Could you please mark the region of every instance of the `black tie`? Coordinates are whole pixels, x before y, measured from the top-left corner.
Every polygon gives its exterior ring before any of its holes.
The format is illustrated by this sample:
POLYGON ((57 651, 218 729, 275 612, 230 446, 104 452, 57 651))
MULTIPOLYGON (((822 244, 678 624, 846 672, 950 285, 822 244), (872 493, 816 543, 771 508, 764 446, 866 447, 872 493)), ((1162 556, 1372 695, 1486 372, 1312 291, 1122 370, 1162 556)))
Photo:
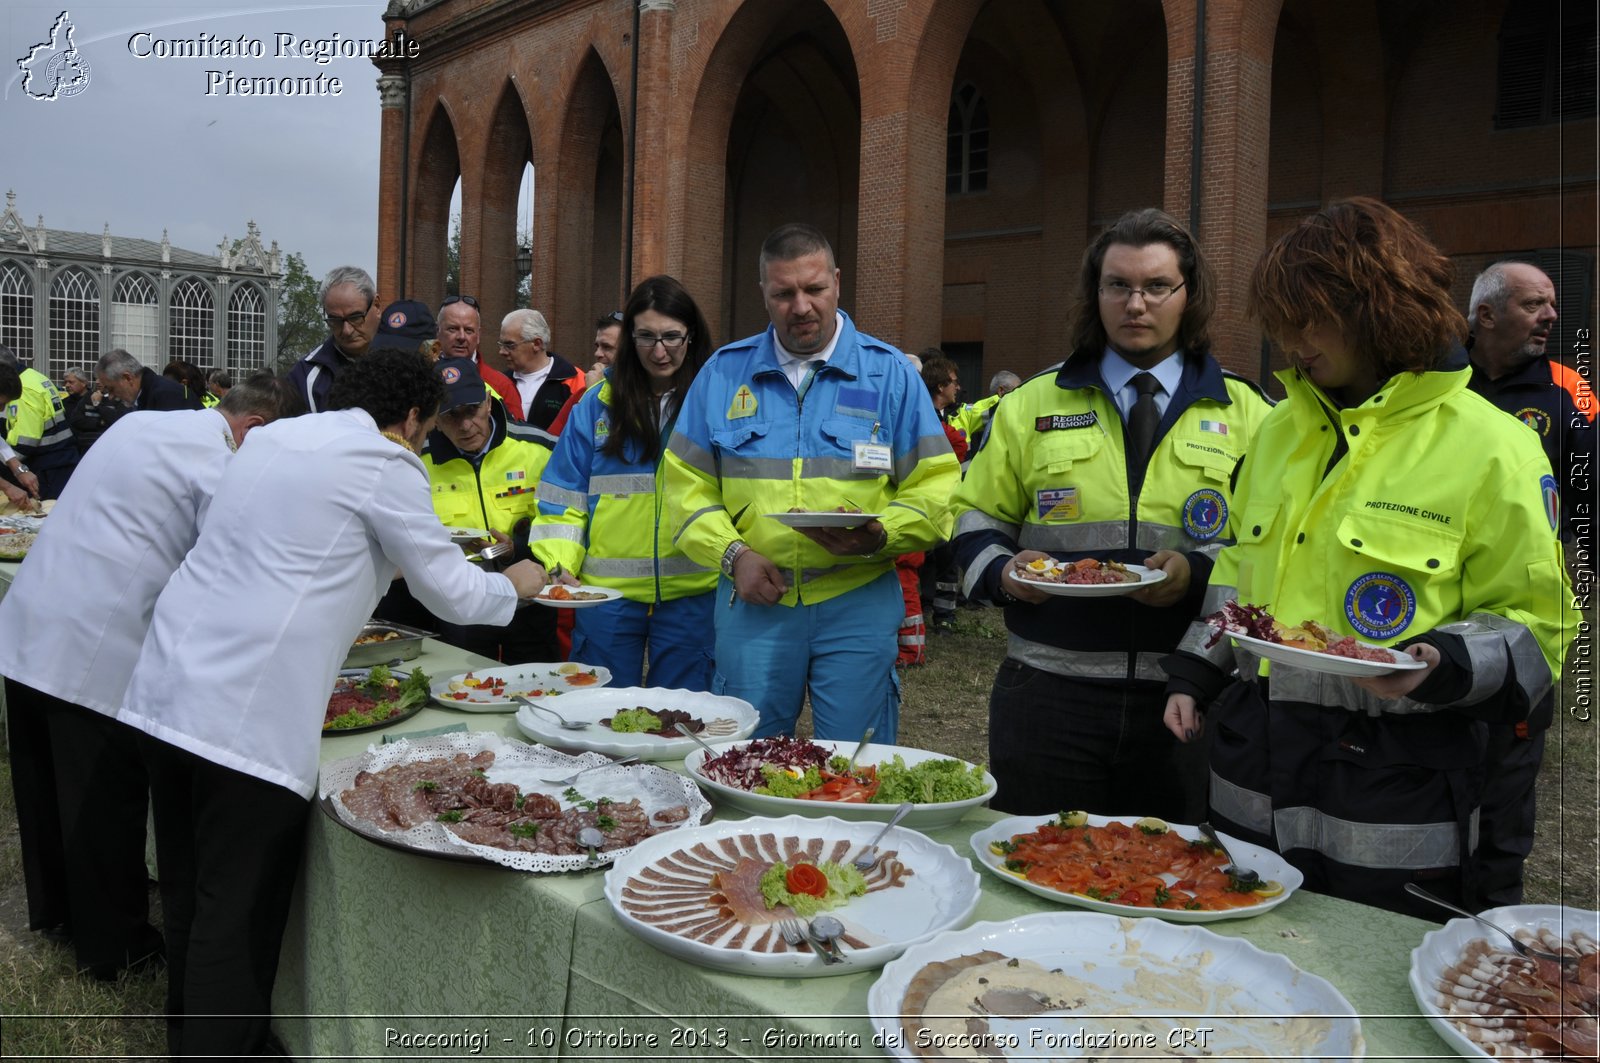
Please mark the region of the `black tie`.
POLYGON ((1140 372, 1131 380, 1138 396, 1130 411, 1128 422, 1130 445, 1135 464, 1142 468, 1148 460, 1160 417, 1155 395, 1162 390, 1159 381, 1150 372, 1140 372))

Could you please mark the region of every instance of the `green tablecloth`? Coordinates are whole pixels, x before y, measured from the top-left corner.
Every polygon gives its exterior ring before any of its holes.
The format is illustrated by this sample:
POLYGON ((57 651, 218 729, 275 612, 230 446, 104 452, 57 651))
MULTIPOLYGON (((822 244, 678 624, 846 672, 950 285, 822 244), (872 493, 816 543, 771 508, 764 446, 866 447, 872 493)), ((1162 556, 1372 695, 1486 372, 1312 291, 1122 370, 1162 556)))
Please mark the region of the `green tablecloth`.
MULTIPOLYGON (((369 1058, 649 1059, 658 1057, 795 1059, 878 1058, 865 1002, 878 972, 815 979, 740 977, 700 968, 664 954, 631 935, 613 915, 603 893, 604 870, 543 876, 404 853, 369 842, 315 811, 309 831, 305 867, 285 943, 275 999, 275 1029, 295 1055, 308 1059, 369 1058)), ((1450 1054, 1419 1015, 1406 981, 1410 952, 1432 923, 1304 892, 1265 916, 1208 925, 1219 934, 1241 937, 1333 982, 1361 1014, 1370 1059, 1439 1058, 1450 1054)), ((983 890, 975 920, 1002 920, 1033 912, 1067 910, 980 871, 983 890)), ((394 729, 403 733, 455 722, 521 739, 511 716, 429 708, 394 729)), ((417 664, 438 677, 489 662, 431 641, 417 664)), ((969 834, 997 814, 981 809, 953 827, 928 833, 966 855, 969 834)), ((384 732, 324 739, 324 760, 355 756, 384 732)), ((743 813, 718 807, 717 818, 743 818, 743 813)))

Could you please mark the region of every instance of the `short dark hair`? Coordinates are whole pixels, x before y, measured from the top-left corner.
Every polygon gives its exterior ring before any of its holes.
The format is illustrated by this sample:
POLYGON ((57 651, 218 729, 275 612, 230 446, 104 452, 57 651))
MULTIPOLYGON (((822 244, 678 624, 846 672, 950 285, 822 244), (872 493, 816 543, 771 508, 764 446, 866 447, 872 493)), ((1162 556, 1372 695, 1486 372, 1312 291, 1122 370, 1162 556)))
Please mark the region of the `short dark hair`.
POLYGON ((1099 297, 1100 278, 1107 249, 1114 243, 1139 248, 1163 243, 1172 248, 1177 255, 1186 293, 1186 305, 1180 320, 1177 340, 1179 349, 1202 354, 1209 353, 1208 323, 1214 308, 1214 276, 1192 235, 1172 216, 1156 208, 1146 208, 1127 212, 1091 242, 1085 252, 1080 272, 1079 298, 1072 334, 1072 351, 1089 351, 1097 356, 1107 347, 1108 337, 1100 316, 1099 297))
POLYGON ((595 325, 596 331, 611 327, 620 327, 623 321, 624 316, 623 311, 613 311, 598 318, 595 325))
POLYGON ((833 250, 825 235, 817 228, 808 224, 795 222, 782 225, 768 234, 761 246, 758 264, 758 279, 764 283, 767 264, 774 261, 789 261, 821 251, 825 254, 829 269, 837 268, 833 250))
POLYGON ((255 370, 241 385, 229 387, 228 393, 219 400, 217 409, 225 414, 261 416, 267 422, 299 415, 307 411, 302 392, 284 379, 278 377, 269 370, 255 370))
POLYGON ((8 403, 19 399, 22 393, 22 387, 20 373, 16 367, 0 362, 0 399, 8 403))
POLYGON ((429 364, 419 353, 387 349, 370 353, 344 367, 334 381, 329 393, 328 408, 332 410, 359 408, 369 413, 382 429, 401 423, 414 407, 424 420, 436 415, 444 393, 444 386, 429 364))
POLYGON ((949 382, 952 377, 959 379, 959 370, 955 363, 938 348, 929 348, 919 355, 922 362, 921 377, 931 397, 949 382))

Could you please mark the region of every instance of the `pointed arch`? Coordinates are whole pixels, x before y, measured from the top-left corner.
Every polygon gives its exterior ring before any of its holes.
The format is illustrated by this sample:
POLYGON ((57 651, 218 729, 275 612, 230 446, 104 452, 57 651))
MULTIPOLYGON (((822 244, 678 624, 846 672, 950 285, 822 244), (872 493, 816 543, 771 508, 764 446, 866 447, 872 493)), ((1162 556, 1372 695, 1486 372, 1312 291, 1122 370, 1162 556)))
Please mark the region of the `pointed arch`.
POLYGON ((483 303, 483 330, 492 339, 502 317, 517 306, 518 196, 526 165, 536 164, 527 108, 518 82, 508 77, 501 89, 487 131, 476 208, 477 226, 468 226, 464 216, 471 207, 463 201, 462 272, 464 291, 475 292, 483 303))
POLYGON ((0 342, 12 348, 26 362, 34 348, 34 292, 32 278, 27 266, 14 260, 0 261, 0 342))
POLYGON ((541 231, 535 233, 535 247, 543 251, 537 258, 555 265, 551 276, 536 277, 533 289, 536 307, 544 299, 554 336, 578 338, 567 343, 570 350, 588 339, 597 313, 621 307, 630 280, 622 276, 624 147, 620 106, 611 74, 599 53, 592 46, 584 53, 567 96, 569 104, 561 122, 557 172, 540 186, 547 190, 536 209, 541 231))
POLYGON ((169 303, 169 357, 184 359, 196 365, 210 365, 213 360, 215 328, 215 301, 209 285, 199 277, 187 276, 174 285, 169 303))
POLYGON ((49 333, 49 358, 47 373, 56 380, 69 368, 84 368, 92 365, 99 356, 100 322, 100 291, 96 278, 86 270, 78 267, 69 267, 58 272, 51 283, 48 307, 49 333))
POLYGON ((252 370, 265 367, 267 361, 266 342, 266 301, 260 288, 250 282, 236 284, 229 298, 226 325, 226 353, 227 369, 242 376, 252 370))
POLYGON ((445 101, 438 100, 429 118, 420 148, 413 161, 413 219, 406 274, 409 292, 393 294, 419 299, 436 308, 444 296, 451 198, 461 171, 457 132, 445 101))
POLYGON ((160 359, 160 310, 157 284, 142 271, 130 271, 121 275, 113 287, 110 310, 110 342, 112 347, 125 349, 146 364, 160 359))

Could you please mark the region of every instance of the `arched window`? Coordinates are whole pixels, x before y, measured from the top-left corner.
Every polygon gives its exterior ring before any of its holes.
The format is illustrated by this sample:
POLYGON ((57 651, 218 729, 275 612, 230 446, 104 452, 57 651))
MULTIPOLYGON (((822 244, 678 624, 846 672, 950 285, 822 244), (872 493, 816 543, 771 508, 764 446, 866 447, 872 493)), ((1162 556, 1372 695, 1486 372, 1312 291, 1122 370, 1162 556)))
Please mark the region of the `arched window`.
POLYGON ((0 262, 0 341, 14 350, 25 365, 31 364, 34 342, 33 314, 34 308, 32 281, 26 269, 16 261, 0 262))
POLYGON ((210 367, 213 363, 215 316, 212 295, 207 285, 198 278, 189 277, 179 283, 173 290, 169 314, 169 357, 181 358, 201 367, 210 367))
POLYGON ((264 301, 260 290, 252 284, 240 284, 230 297, 227 320, 227 368, 237 376, 266 366, 265 318, 264 301))
POLYGON ((1597 23, 1594 5, 1562 4, 1555 0, 1521 0, 1508 6, 1498 36, 1497 102, 1494 123, 1497 130, 1594 117, 1596 113, 1597 23))
POLYGON ((952 95, 947 123, 947 195, 987 190, 989 123, 987 103, 976 87, 969 82, 959 86, 952 95))
POLYGON ((58 381, 68 368, 91 370, 100 355, 100 299, 98 286, 92 275, 83 269, 69 268, 56 275, 51 285, 48 308, 49 347, 48 376, 58 381))
POLYGON ((157 366, 165 363, 160 351, 159 336, 159 302, 156 288, 144 274, 130 273, 120 278, 113 291, 111 309, 111 347, 124 349, 136 356, 143 364, 157 366))

